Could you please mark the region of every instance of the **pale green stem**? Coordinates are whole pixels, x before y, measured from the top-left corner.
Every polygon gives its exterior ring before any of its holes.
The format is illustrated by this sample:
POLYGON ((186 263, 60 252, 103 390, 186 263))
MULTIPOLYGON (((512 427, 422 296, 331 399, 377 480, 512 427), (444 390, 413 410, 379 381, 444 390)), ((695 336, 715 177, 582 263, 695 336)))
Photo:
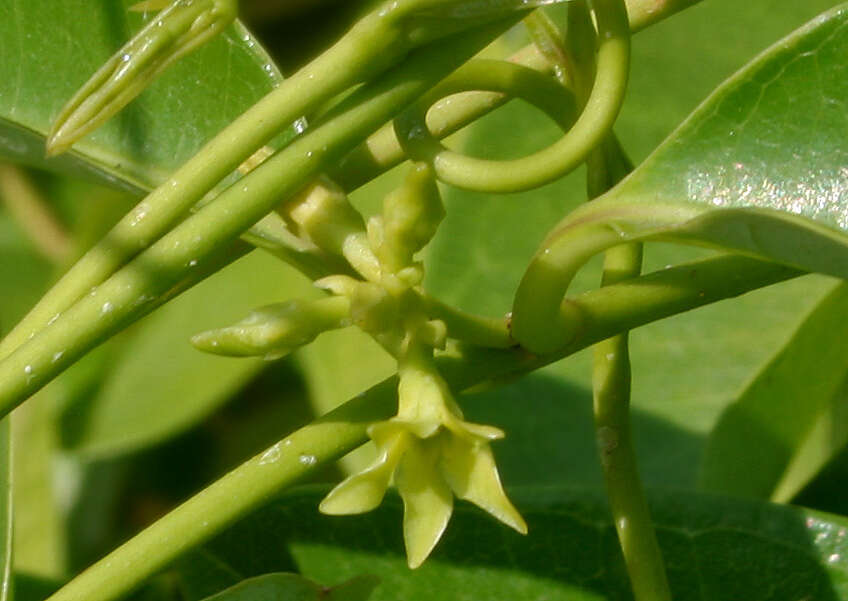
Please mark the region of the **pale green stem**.
MULTIPOLYGON (((110 601, 129 592, 189 549, 206 541, 316 468, 345 454, 367 441, 367 428, 371 423, 387 419, 396 412, 397 377, 392 377, 277 443, 217 481, 83 572, 51 597, 48 601, 110 601)), ((438 369, 453 390, 464 390, 487 380, 515 377, 572 354, 617 333, 684 311, 799 275, 798 271, 774 264, 738 256, 724 256, 683 265, 583 294, 570 301, 585 316, 583 333, 569 347, 545 356, 533 355, 519 348, 504 350, 475 347, 454 347, 437 357, 438 369)))
MULTIPOLYGON (((630 419, 630 385, 631 379, 627 332, 623 333, 595 344, 593 351, 593 382, 596 437, 611 510, 634 596, 635 601, 671 601, 664 561, 659 547, 639 474, 632 438, 630 419)), ((605 284, 614 282, 618 277, 638 274, 638 266, 641 262, 640 244, 621 246, 607 251, 605 263, 605 284)))
MULTIPOLYGON (((628 348, 628 332, 624 331, 615 336, 597 343, 593 350, 593 389, 596 436, 612 514, 635 600, 640 601, 672 601, 662 554, 659 547, 639 474, 630 421, 631 372, 628 348)), ((606 251, 602 285, 607 286, 638 277, 642 262, 642 244, 636 243, 617 246, 606 251)), ((621 154, 609 149, 616 140, 609 138, 604 148, 596 152, 597 157, 589 164, 590 196, 615 184, 625 174, 616 167, 629 162, 621 154)))
MULTIPOLYGON (((283 198, 291 196, 376 129, 522 16, 519 12, 510 19, 463 33, 411 53, 407 61, 385 74, 381 79, 358 90, 322 124, 310 130, 219 195, 215 202, 208 204, 180 224, 69 309, 45 319, 50 324, 0 362, 0 415, 4 415, 91 348, 148 310, 145 306, 169 290, 216 249, 226 245, 266 214, 283 198)), ((0 349, 6 353, 26 338, 26 330, 19 327, 15 336, 0 349)))
POLYGON ((599 200, 583 206, 574 211, 552 232, 531 261, 520 283, 514 300, 512 329, 513 339, 534 352, 548 353, 569 345, 582 326, 579 315, 572 312, 564 296, 574 276, 582 265, 594 255, 623 243, 642 240, 665 228, 694 218, 703 209, 653 204, 621 204, 610 210, 599 200))
MULTIPOLYGON (((264 143, 290 122, 302 115, 302 110, 285 110, 297 90, 297 108, 305 109, 318 104, 336 88, 344 87, 346 68, 338 68, 328 60, 318 59, 288 80, 287 85, 273 92, 228 127, 114 227, 104 240, 82 258, 0 343, 0 360, 6 356, 92 288, 98 285, 129 259, 158 237, 183 216, 190 207, 264 143), (306 82, 322 84, 318 91, 306 82)), ((404 155, 388 123, 343 162, 344 170, 333 174, 344 187, 350 191, 403 160, 404 155)), ((478 93, 466 95, 467 101, 453 103, 452 107, 432 111, 445 117, 433 116, 433 132, 444 136, 503 103, 501 95, 478 93)), ((311 251, 295 249, 285 253, 279 247, 280 240, 263 239, 260 230, 248 239, 317 276, 320 262, 311 251)), ((630 0, 628 7, 632 31, 639 31, 650 19, 660 20, 685 7, 689 2, 666 3, 659 11, 641 0, 630 0)), ((522 63, 533 68, 551 68, 532 48, 519 53, 522 63)), ((339 56, 349 51, 352 38, 349 34, 329 52, 339 56)), ((283 248, 290 245, 288 241, 283 241, 283 248)))

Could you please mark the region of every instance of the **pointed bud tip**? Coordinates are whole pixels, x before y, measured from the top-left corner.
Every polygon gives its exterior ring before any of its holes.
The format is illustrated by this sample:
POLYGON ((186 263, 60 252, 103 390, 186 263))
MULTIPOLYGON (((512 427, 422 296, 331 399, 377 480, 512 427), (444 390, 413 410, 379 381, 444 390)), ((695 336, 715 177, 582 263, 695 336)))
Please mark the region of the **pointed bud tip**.
POLYGON ((51 135, 46 141, 45 146, 45 158, 52 158, 64 153, 69 149, 71 145, 67 143, 62 143, 61 138, 55 135, 51 135))

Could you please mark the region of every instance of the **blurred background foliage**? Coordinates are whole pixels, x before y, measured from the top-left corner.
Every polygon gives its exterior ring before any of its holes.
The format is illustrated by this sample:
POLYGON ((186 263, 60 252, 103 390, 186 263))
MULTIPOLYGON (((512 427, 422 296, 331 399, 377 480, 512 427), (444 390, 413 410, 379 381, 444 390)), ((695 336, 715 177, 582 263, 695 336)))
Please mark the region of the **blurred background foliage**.
MULTIPOLYGON (((392 361, 375 345, 356 331, 330 332, 293 356, 274 362, 206 356, 187 343, 193 333, 234 322, 255 306, 313 293, 307 280, 269 255, 254 252, 127 330, 83 360, 14 414, 16 455, 16 570, 52 581, 78 571, 215 478, 307 421, 392 373, 392 361)), ((649 488, 707 489, 769 499, 774 487, 741 490, 708 470, 717 452, 728 452, 714 432, 735 402, 753 395, 749 387, 793 338, 835 282, 822 276, 808 276, 642 328, 632 334, 634 433, 644 477, 649 488)), ((828 0, 738 3, 732 0, 709 0, 635 36, 631 89, 616 131, 635 162, 641 161, 713 88, 767 46, 834 4, 828 0)), ((66 267, 133 205, 141 189, 158 179, 154 169, 116 187, 30 168, 3 164, 0 175, 0 330, 6 333, 66 267), (29 198, 21 208, 13 198, 29 198)), ((506 313, 522 270, 547 230, 567 211, 585 199, 582 170, 563 180, 531 192, 495 197, 445 188, 448 217, 427 252, 427 288, 445 301, 492 316, 506 313)), ((470 420, 498 425, 509 435, 494 447, 507 487, 565 484, 592 489, 602 487, 591 421, 590 355, 586 351, 515 382, 461 399, 470 420)), ((364 3, 341 0, 302 1, 252 0, 243 2, 244 19, 286 75, 321 51, 351 23, 364 3)), ((541 115, 520 103, 512 103, 456 135, 454 144, 474 153, 505 157, 525 154, 556 138, 558 130, 541 115)), ((848 468, 848 456, 836 449, 798 483, 790 496, 811 507, 846 514, 848 501, 838 483, 848 468)), ((354 194, 354 202, 366 215, 374 212, 400 175, 392 171, 354 194)), ((654 244, 647 249, 646 270, 658 269, 708 252, 654 244)), ((179 74, 172 74, 144 93, 158 115, 168 107, 155 99, 168 85, 189 88, 179 74)), ((527 42, 524 32, 517 28, 491 52, 501 55, 527 42)), ((578 277, 577 290, 595 287, 599 279, 598 263, 592 263, 578 277)), ((145 593, 160 598, 174 594, 174 582, 165 577, 145 593)), ((354 457, 318 478, 329 482, 362 459, 354 457)), ((736 436, 730 452, 751 453, 755 443, 736 436)), ((219 66, 212 62, 179 67, 218 72, 219 66)), ((167 126, 151 140, 168 150, 167 126)), ((185 155, 202 135, 177 154, 185 155)), ((22 590, 39 585, 27 579, 22 590)))

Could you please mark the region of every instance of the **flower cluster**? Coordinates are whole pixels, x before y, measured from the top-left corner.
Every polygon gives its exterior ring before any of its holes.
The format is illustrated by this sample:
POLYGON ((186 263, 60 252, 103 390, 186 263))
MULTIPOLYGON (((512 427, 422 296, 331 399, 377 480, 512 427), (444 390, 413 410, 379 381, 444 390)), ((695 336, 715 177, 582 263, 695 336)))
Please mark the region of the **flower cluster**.
POLYGON ((404 537, 409 565, 416 568, 425 560, 443 534, 452 513, 454 496, 472 502, 517 531, 526 533, 526 524, 504 493, 489 443, 504 436, 498 428, 467 422, 436 365, 434 350, 445 348, 447 326, 429 315, 416 288, 423 279, 423 268, 413 257, 430 241, 445 213, 430 166, 416 164, 402 187, 385 197, 382 215, 370 219, 367 226, 342 191, 328 181, 318 182, 279 210, 296 234, 325 251, 344 257, 361 278, 335 274, 315 282, 333 296, 310 302, 291 301, 258 310, 237 325, 197 335, 192 341, 201 349, 222 354, 277 357, 311 340, 327 329, 356 325, 368 333, 398 359, 398 415, 388 420, 372 424, 367 431, 377 449, 377 457, 369 467, 347 478, 329 493, 319 507, 326 514, 356 514, 376 509, 393 482, 404 502, 404 537))

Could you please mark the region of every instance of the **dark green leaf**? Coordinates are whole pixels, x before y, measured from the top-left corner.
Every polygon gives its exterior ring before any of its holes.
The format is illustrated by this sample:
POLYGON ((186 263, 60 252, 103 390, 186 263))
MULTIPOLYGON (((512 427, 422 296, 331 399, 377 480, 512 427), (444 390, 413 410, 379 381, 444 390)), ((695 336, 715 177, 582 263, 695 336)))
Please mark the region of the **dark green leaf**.
POLYGON ((848 285, 842 284, 834 289, 807 318, 792 338, 761 371, 737 401, 727 408, 709 438, 702 466, 701 487, 711 491, 788 501, 848 442, 848 416, 846 412, 846 385, 848 381, 848 339, 844 319, 848 311, 848 285))
POLYGON ((83 0, 56 2, 52 0, 11 0, 0 5, 0 156, 40 166, 86 173, 107 182, 118 183, 137 190, 151 187, 198 150, 200 146, 278 83, 282 79, 268 56, 240 24, 229 28, 224 34, 170 68, 116 118, 78 143, 68 157, 44 160, 44 138, 60 108, 102 63, 150 18, 150 13, 137 13, 126 10, 136 0, 110 0, 94 4, 83 0))
POLYGON ((251 578, 208 598, 208 601, 366 601, 377 583, 373 577, 359 577, 334 587, 326 588, 296 574, 274 573, 251 578))
POLYGON ((210 601, 318 601, 321 594, 320 586, 296 574, 278 573, 263 575, 246 580, 228 589, 207 598, 210 601))
MULTIPOLYGON (((505 599, 592 600, 629 598, 627 579, 606 504, 600 494, 558 488, 530 489, 510 493, 528 521, 530 532, 525 538, 503 527, 468 505, 459 505, 444 537, 431 558, 420 568, 411 572, 406 566, 401 534, 402 504, 392 496, 380 509, 362 516, 330 517, 318 514, 316 507, 323 491, 304 491, 280 498, 207 545, 204 550, 244 575, 294 564, 306 577, 321 581, 349 577, 364 572, 375 574, 382 581, 372 598, 430 600, 505 599)), ((848 598, 847 519, 790 507, 682 493, 653 497, 652 507, 675 601, 746 599, 829 601, 848 598)))

